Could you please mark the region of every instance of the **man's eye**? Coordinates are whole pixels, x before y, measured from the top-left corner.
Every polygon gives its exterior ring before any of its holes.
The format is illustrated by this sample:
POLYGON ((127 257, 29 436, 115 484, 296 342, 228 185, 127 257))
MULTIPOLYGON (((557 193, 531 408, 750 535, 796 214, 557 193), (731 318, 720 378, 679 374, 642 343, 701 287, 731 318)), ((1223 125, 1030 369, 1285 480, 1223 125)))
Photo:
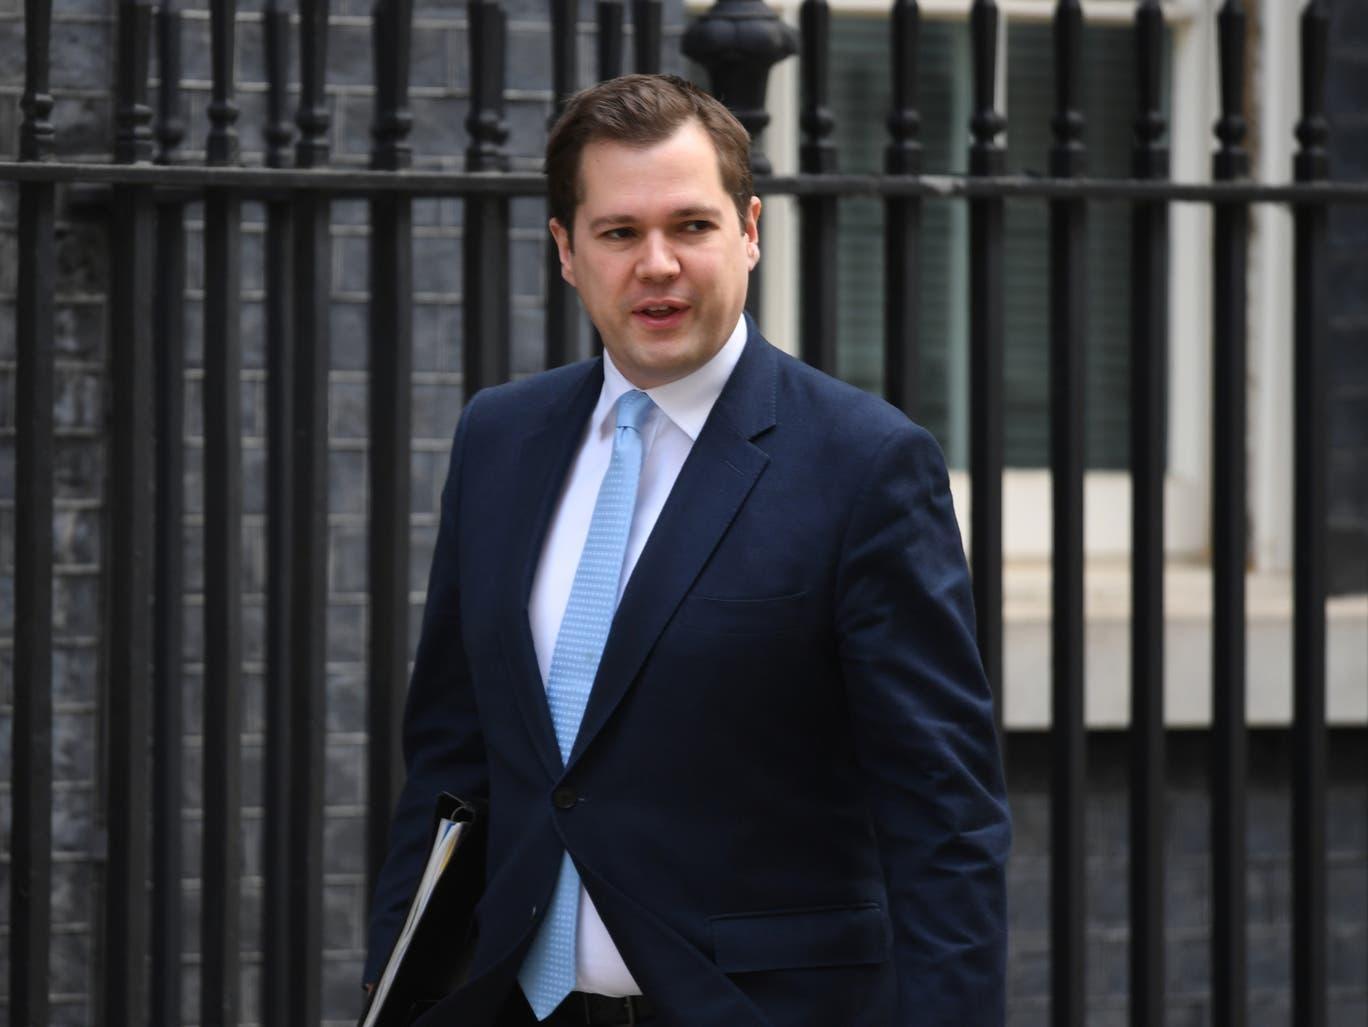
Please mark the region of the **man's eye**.
POLYGON ((693 220, 685 223, 683 227, 686 232, 691 233, 699 233, 708 231, 712 226, 712 222, 705 220, 693 220))
POLYGON ((603 238, 616 241, 630 239, 633 233, 630 228, 621 227, 607 230, 602 235, 603 238))

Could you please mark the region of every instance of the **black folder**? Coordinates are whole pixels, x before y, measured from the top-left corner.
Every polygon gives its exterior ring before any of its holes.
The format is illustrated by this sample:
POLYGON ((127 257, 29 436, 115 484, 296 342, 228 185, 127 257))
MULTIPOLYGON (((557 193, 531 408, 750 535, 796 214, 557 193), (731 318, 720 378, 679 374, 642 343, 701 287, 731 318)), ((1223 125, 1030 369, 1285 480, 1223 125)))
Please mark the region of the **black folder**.
POLYGON ((410 904, 403 927, 358 1023, 358 1027, 406 1027, 462 983, 474 944, 473 909, 483 890, 485 873, 485 812, 478 804, 444 793, 437 800, 430 856, 410 904))

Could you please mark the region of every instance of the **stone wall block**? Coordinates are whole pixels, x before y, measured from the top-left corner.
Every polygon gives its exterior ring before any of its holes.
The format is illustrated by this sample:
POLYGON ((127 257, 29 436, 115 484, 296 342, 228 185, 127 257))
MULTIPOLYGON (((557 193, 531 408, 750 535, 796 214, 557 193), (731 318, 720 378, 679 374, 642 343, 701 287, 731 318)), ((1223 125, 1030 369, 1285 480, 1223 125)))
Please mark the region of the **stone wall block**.
POLYGON ((365 454, 359 451, 347 450, 334 450, 329 453, 328 477, 329 493, 329 510, 334 513, 362 515, 367 514, 368 494, 365 454))
MULTIPOLYGON (((109 87, 113 76, 113 32, 111 23, 88 21, 75 22, 64 19, 54 19, 51 28, 49 53, 54 57, 51 63, 51 84, 54 91, 70 89, 103 89, 109 87)), ((14 66, 19 69, 21 83, 24 64, 21 56, 14 66)))
POLYGON ((366 798, 366 746, 364 742, 343 741, 333 740, 327 745, 325 753, 326 769, 324 783, 324 803, 330 806, 357 806, 364 805, 366 798))
POLYGON ((323 862, 325 874, 343 874, 348 875, 365 874, 365 848, 364 817, 353 815, 342 815, 335 812, 327 817, 324 827, 323 862))
POLYGON ((453 382, 439 384, 416 383, 412 391, 414 436, 440 440, 452 438, 462 406, 462 386, 453 382))
MULTIPOLYGON (((54 352, 60 356, 84 360, 95 360, 104 356, 108 314, 103 300, 98 298, 92 301, 74 302, 70 301, 57 303, 54 310, 54 352)), ((0 307, 0 317, 5 312, 0 307)))
POLYGON ((58 564, 84 564, 99 565, 101 554, 102 528, 98 511, 83 509, 56 509, 53 516, 54 546, 53 560, 58 564))
POLYGON ((461 344, 462 322, 460 308, 452 303, 417 302, 413 308, 413 367, 416 372, 460 371, 459 361, 455 358, 461 344))
POLYGON ((55 97, 54 108, 50 119, 56 127, 54 155, 57 159, 73 157, 87 157, 93 154, 107 157, 110 153, 112 101, 108 96, 65 96, 59 93, 55 97))
POLYGON ((540 304, 515 306, 512 316, 514 329, 513 350, 511 356, 511 367, 514 375, 524 375, 544 369, 544 337, 545 327, 544 310, 540 304))
POLYGON ((89 788, 75 787, 65 787, 54 790, 52 818, 52 843, 54 852, 89 854, 93 836, 93 819, 95 796, 89 788))
POLYGON ((413 248, 414 258, 414 272, 413 283, 415 293, 455 297, 461 293, 463 278, 463 257, 461 236, 448 230, 439 230, 443 234, 423 234, 415 236, 413 248))
POLYGON ((96 635, 99 630, 99 578, 92 574, 66 573, 55 575, 53 583, 53 630, 56 635, 74 635, 88 637, 96 635))
POLYGON ((367 439, 368 385, 363 381, 342 381, 332 380, 329 385, 329 404, 330 434, 332 438, 367 439))
POLYGON ((369 287, 369 240, 365 236, 350 234, 334 234, 331 242, 334 274, 333 288, 336 293, 367 294, 369 287))
POLYGON ((93 782, 95 771, 95 756, 97 751, 98 733, 94 712, 59 712, 54 712, 52 726, 52 770, 54 779, 60 781, 78 781, 93 782))
POLYGON ((464 97, 415 95, 410 99, 413 122, 411 138, 415 153, 423 155, 442 155, 445 163, 463 166, 461 156, 468 141, 464 124, 468 111, 468 102, 464 97))
POLYGON ((552 59, 551 34, 548 26, 544 24, 514 23, 508 34, 507 73, 509 83, 517 83, 518 89, 551 91, 553 87, 551 76, 552 59))
POLYGON ((368 366, 369 312, 367 302, 357 300, 339 300, 335 298, 330 305, 329 316, 331 340, 331 365, 335 370, 366 370, 368 366))
POLYGON ((358 523, 330 524, 329 533, 329 578, 334 592, 364 592, 367 586, 367 535, 365 526, 358 523))
POLYGON ((365 605, 333 602, 327 612, 328 661, 347 662, 364 660, 367 640, 367 621, 365 605))
MULTIPOLYGON (((24 25, 21 19, 0 21, 0 86, 22 91, 25 77, 25 58, 24 25)), ((15 0, 3 0, 7 5, 15 0)))

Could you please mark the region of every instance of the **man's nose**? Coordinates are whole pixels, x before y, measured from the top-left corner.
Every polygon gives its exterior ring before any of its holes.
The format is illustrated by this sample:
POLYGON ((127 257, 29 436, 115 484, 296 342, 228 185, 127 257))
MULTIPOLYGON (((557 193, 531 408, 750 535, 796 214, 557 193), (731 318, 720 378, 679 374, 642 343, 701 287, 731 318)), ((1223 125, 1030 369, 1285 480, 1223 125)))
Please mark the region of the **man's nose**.
POLYGON ((644 281, 656 281, 673 278, 679 274, 679 264, 673 249, 666 238, 661 233, 648 233, 644 238, 637 266, 637 276, 644 281))

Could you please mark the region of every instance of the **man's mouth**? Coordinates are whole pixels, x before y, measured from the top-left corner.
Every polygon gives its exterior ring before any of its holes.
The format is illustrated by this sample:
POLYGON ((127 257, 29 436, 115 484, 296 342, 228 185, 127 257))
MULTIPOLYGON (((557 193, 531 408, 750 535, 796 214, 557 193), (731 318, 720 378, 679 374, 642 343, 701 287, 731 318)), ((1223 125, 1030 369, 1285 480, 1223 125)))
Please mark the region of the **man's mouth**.
POLYGON ((681 301, 669 300, 652 300, 635 306, 632 310, 633 318, 648 327, 657 329, 673 327, 683 320, 689 306, 681 301))

